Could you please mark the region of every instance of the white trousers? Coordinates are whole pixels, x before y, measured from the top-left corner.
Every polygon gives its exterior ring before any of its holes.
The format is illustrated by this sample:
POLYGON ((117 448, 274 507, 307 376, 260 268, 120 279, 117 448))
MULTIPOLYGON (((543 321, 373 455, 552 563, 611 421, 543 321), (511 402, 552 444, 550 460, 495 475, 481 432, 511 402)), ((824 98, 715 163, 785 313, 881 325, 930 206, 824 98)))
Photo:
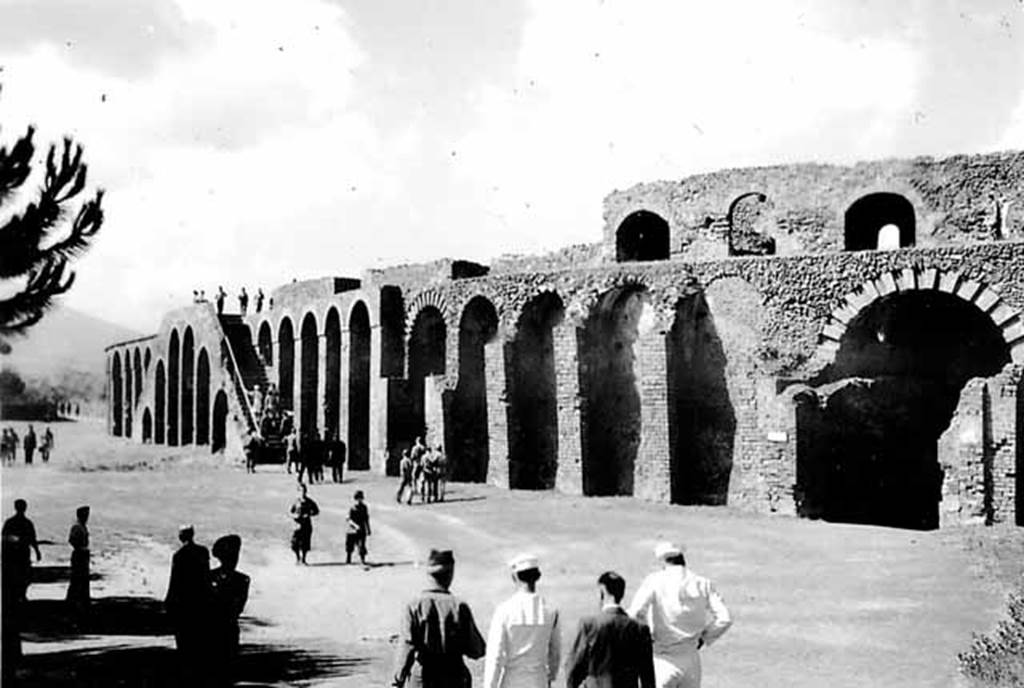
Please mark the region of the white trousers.
POLYGON ((694 649, 669 655, 654 655, 654 661, 655 683, 658 688, 699 688, 701 684, 701 665, 698 651, 694 649))

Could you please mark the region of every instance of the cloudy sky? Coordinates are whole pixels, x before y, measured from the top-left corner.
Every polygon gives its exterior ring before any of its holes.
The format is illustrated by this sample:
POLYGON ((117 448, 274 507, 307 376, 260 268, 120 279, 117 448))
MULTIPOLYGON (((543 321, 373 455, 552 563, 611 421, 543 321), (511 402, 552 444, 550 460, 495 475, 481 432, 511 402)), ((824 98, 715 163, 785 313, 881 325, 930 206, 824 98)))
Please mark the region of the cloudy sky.
POLYGON ((363 268, 449 256, 485 261, 502 253, 536 252, 600 238, 602 197, 612 189, 722 167, 810 160, 842 162, 877 157, 1024 148, 1024 4, 1019 0, 664 0, 0 0, 0 139, 7 143, 30 123, 38 125, 41 142, 70 134, 85 147, 92 182, 107 189, 107 221, 93 250, 78 263, 79 282, 66 300, 71 306, 142 331, 153 331, 165 309, 190 301, 192 288, 273 286, 299 276, 358 275, 363 268))

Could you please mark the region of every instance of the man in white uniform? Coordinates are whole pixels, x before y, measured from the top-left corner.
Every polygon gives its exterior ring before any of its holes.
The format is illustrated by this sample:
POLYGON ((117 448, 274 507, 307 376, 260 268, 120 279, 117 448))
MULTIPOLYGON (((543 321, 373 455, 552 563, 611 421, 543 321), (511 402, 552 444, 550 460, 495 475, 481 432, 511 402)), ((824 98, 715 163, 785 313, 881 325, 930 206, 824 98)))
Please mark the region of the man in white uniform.
POLYGON ((536 584, 540 576, 538 559, 531 555, 522 555, 509 562, 517 592, 497 608, 492 619, 486 645, 484 688, 548 688, 555 681, 560 661, 561 645, 558 611, 536 592, 536 584))
POLYGON ((649 626, 652 634, 656 685, 660 688, 699 688, 701 681, 701 667, 698 651, 718 639, 731 625, 729 612, 711 582, 687 569, 683 547, 664 542, 655 547, 655 556, 663 562, 663 569, 647 576, 636 593, 628 610, 630 615, 649 626))

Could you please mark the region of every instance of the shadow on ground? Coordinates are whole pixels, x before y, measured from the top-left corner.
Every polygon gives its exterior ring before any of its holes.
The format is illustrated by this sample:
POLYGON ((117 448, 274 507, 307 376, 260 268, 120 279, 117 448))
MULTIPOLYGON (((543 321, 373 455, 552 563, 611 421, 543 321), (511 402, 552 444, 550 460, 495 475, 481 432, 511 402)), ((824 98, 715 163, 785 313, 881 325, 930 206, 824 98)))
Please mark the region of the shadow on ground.
MULTIPOLYGON (((16 686, 34 688, 38 686, 75 687, 93 687, 136 686, 148 688, 167 688, 196 685, 196 678, 187 680, 182 677, 180 663, 174 650, 167 647, 117 645, 97 650, 68 650, 32 655, 25 658, 16 686)), ((282 645, 243 645, 234 674, 237 686, 266 686, 293 685, 363 673, 371 660, 365 658, 344 658, 325 652, 282 645)))
MULTIPOLYGON (((43 584, 66 583, 70 581, 70 566, 41 566, 36 565, 31 568, 32 584, 43 584)), ((90 572, 90 581, 97 581, 102 579, 102 575, 95 572, 90 572)))
POLYGON ((78 617, 64 600, 29 600, 24 609, 22 619, 23 639, 30 641, 59 641, 90 635, 154 636, 171 635, 171 631, 162 601, 148 597, 106 597, 93 600, 86 614, 78 617))

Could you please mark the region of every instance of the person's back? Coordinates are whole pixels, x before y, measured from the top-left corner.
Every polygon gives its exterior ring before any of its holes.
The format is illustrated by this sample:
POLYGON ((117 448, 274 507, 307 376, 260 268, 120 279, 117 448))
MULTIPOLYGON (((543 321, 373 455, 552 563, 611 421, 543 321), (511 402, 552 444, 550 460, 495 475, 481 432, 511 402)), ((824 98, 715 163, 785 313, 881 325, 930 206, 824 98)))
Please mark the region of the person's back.
POLYGON ((166 601, 169 611, 173 614, 181 613, 185 614, 194 613, 208 602, 207 580, 209 572, 209 552, 205 547, 188 540, 172 555, 172 566, 166 601))

